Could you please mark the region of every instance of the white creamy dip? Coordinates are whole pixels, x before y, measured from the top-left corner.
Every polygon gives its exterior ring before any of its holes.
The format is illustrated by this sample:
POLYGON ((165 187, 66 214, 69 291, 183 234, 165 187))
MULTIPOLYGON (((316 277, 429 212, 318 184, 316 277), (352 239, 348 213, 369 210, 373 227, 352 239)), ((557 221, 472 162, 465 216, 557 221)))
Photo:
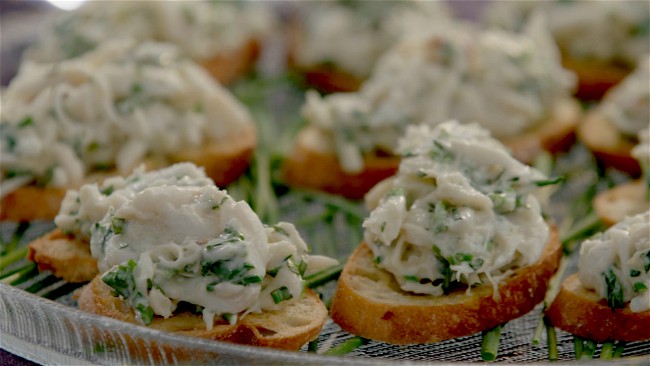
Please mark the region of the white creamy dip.
POLYGON ((490 137, 489 132, 476 124, 461 124, 452 120, 433 127, 427 125, 409 126, 405 136, 400 139, 399 150, 402 160, 397 174, 374 187, 365 198, 371 213, 364 223, 364 238, 372 250, 378 266, 392 273, 403 290, 421 294, 440 295, 446 292, 451 284, 457 282, 471 286, 488 280, 496 288, 501 278, 514 268, 527 266, 538 260, 549 238, 549 228, 543 218, 538 199, 533 195, 539 186, 551 183, 542 173, 519 162, 509 154, 501 143, 490 137))
POLYGON ((0 160, 3 195, 9 193, 7 181, 18 180, 20 184, 11 185, 14 189, 23 184, 35 183, 40 186, 67 187, 80 185, 89 174, 111 170, 125 175, 148 158, 165 161, 174 154, 191 149, 198 149, 239 134, 254 125, 245 107, 195 63, 182 56, 177 48, 169 44, 147 42, 139 44, 130 40, 110 41, 79 58, 52 63, 25 62, 2 96, 1 123, 2 139, 0 160))
POLYGON ((322 97, 313 91, 309 92, 302 113, 306 120, 319 131, 322 139, 331 141, 342 167, 347 172, 354 173, 363 170, 363 155, 379 151, 394 154, 398 138, 409 124, 424 124, 435 125, 451 118, 463 121, 475 121, 487 128, 498 138, 515 136, 533 128, 551 116, 557 102, 569 98, 576 77, 561 67, 558 51, 547 33, 541 18, 533 18, 525 35, 494 30, 480 31, 462 23, 450 25, 441 30, 431 28, 426 31, 410 33, 381 57, 371 76, 356 93, 339 93, 322 97))
POLYGON ((298 65, 307 66, 323 64, 331 64, 356 76, 364 78, 368 76, 379 56, 403 34, 444 21, 450 16, 450 12, 443 2, 403 0, 399 1, 331 1, 307 1, 299 4, 301 22, 300 47, 295 49, 294 56, 298 65))
POLYGON ((551 33, 562 51, 572 58, 582 60, 586 59, 604 62, 621 62, 633 66, 639 58, 650 51, 650 31, 647 26, 650 19, 650 3, 646 1, 609 1, 577 0, 571 1, 558 0, 554 1, 495 1, 486 9, 485 22, 489 25, 502 27, 513 30, 520 29, 526 18, 536 12, 543 14, 548 20, 551 33))
POLYGON ((592 289, 602 298, 607 300, 609 306, 613 308, 622 308, 629 302, 630 309, 634 312, 641 312, 650 310, 650 253, 650 210, 640 214, 629 217, 606 230, 585 241, 581 244, 579 264, 579 278, 585 288, 592 289))
POLYGON ((203 60, 232 52, 243 46, 252 39, 262 39, 275 27, 275 18, 273 12, 264 3, 252 1, 176 1, 89 1, 79 8, 60 17, 55 24, 52 30, 27 51, 25 58, 42 61, 55 61, 77 57, 99 46, 111 38, 132 38, 141 41, 157 41, 174 43, 193 59, 203 60))
POLYGON ((630 74, 620 83, 612 88, 605 96, 599 108, 600 110, 614 125, 620 132, 626 135, 635 137, 642 129, 647 128, 650 123, 650 56, 647 55, 640 60, 634 72, 630 74))

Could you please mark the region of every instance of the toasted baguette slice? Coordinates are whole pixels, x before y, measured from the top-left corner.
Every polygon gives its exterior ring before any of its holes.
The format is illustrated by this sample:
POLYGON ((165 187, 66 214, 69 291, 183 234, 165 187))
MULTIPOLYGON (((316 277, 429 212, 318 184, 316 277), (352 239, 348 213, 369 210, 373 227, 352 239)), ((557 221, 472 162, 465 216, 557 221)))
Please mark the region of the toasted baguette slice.
MULTIPOLYGON (((173 163, 188 161, 203 167, 209 177, 213 179, 218 186, 224 187, 245 172, 249 164, 254 149, 257 143, 256 129, 251 125, 235 137, 216 142, 204 147, 186 150, 175 154, 164 160, 149 159, 146 163, 148 169, 156 169, 165 167, 173 163)), ((79 187, 39 187, 29 185, 17 189, 2 197, 0 204, 0 220, 16 221, 51 220, 57 215, 62 201, 68 189, 75 189, 79 187)), ((88 177, 87 182, 94 182, 105 178, 111 174, 103 174, 99 176, 88 177)))
POLYGON ((227 54, 221 54, 209 59, 199 61, 199 64, 205 68, 214 78, 224 85, 229 85, 231 84, 253 69, 260 53, 260 45, 258 41, 254 39, 250 39, 239 48, 227 54))
MULTIPOLYGON (((316 293, 307 289, 299 300, 288 304, 278 311, 268 311, 261 313, 251 313, 240 319, 234 326, 223 320, 216 322, 212 330, 207 330, 202 316, 188 312, 176 314, 166 319, 156 316, 148 327, 155 329, 196 337, 228 342, 290 350, 298 350, 304 344, 316 338, 319 334, 327 317, 327 309, 316 293)), ((111 289, 97 276, 88 284, 81 289, 78 300, 79 308, 84 311, 106 316, 134 324, 139 324, 132 309, 120 298, 113 295, 111 289)))
POLYGON ((640 163, 630 154, 636 143, 636 141, 621 134, 615 126, 602 114, 596 109, 589 113, 578 127, 576 131, 578 140, 582 142, 604 166, 616 168, 637 177, 641 172, 640 163))
POLYGON ((610 226, 622 221, 627 216, 631 216, 645 211, 650 209, 650 203, 647 199, 647 189, 643 180, 636 180, 612 188, 597 194, 593 201, 593 207, 597 215, 605 225, 610 226))
POLYGON ((374 265, 371 249, 364 243, 357 248, 348 260, 340 277, 331 308, 332 319, 348 332, 375 340, 395 344, 413 344, 430 343, 468 335, 491 328, 527 313, 544 298, 549 279, 556 270, 562 253, 557 234, 554 229, 539 261, 525 268, 516 269, 512 275, 502 281, 498 288, 500 299, 494 300, 492 284, 485 283, 473 288, 468 295, 465 288, 459 288, 444 296, 419 295, 401 290, 393 275, 374 265))
POLYGON ((546 151, 555 154, 566 150, 572 146, 575 141, 575 131, 582 117, 582 112, 579 103, 573 99, 567 99, 559 102, 555 105, 551 114, 548 119, 539 124, 535 129, 528 131, 520 135, 501 140, 505 145, 511 149, 513 156, 520 161, 528 164, 532 163, 541 152, 546 151))
POLYGON ((638 313, 630 311, 629 304, 623 309, 611 309, 607 304, 606 300, 599 298, 595 291, 584 288, 581 283, 577 274, 574 274, 565 279, 559 292, 551 306, 547 309, 546 313, 552 325, 575 335, 599 342, 611 340, 630 341, 637 341, 650 339, 650 310, 638 313))
POLYGON ((27 256, 28 260, 35 262, 41 271, 51 271, 54 275, 63 279, 69 282, 78 283, 91 281, 99 272, 96 259, 90 254, 90 244, 65 234, 60 229, 56 229, 29 243, 27 256))
POLYGON ((324 93, 343 92, 348 92, 357 91, 363 82, 362 78, 345 71, 331 64, 326 64, 304 65, 299 63, 296 58, 297 50, 306 42, 304 38, 301 22, 299 17, 295 17, 289 21, 287 29, 288 48, 287 53, 287 63, 289 67, 303 76, 306 84, 324 93))
POLYGON ((576 73, 579 82, 578 88, 575 93, 576 97, 585 100, 599 100, 612 87, 617 84, 622 80, 631 72, 631 68, 616 64, 584 60, 577 60, 563 55, 563 66, 568 69, 576 73))
POLYGON ((299 133, 291 153, 283 166, 283 177, 287 184, 291 186, 320 190, 353 199, 360 199, 376 184, 386 178, 394 175, 398 168, 400 159, 396 156, 386 156, 368 155, 364 157, 364 170, 358 173, 352 174, 343 171, 336 155, 329 147, 322 149, 313 147, 309 142, 310 136, 315 130, 308 126, 299 133))

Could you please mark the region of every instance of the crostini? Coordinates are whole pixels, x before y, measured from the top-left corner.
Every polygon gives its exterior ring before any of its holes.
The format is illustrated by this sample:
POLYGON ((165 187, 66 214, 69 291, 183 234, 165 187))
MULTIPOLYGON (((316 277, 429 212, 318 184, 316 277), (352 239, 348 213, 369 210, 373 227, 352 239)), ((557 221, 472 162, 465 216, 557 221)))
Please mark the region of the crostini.
POLYGON ((91 1, 72 11, 64 13, 56 20, 51 32, 44 33, 36 43, 28 48, 24 58, 41 62, 51 62, 74 58, 94 49, 110 39, 135 39, 139 41, 153 41, 173 43, 193 60, 203 66, 222 84, 230 84, 252 70, 258 58, 261 45, 276 26, 277 19, 274 12, 264 4, 252 2, 174 1, 147 1, 121 2, 91 1))
POLYGON ((203 166, 220 187, 228 184, 246 170, 257 140, 255 125, 245 107, 195 63, 185 57, 171 44, 116 40, 107 42, 78 58, 51 63, 24 62, 18 74, 3 93, 2 103, 1 190, 0 219, 22 221, 54 218, 66 190, 116 174, 126 174, 143 162, 153 169, 183 161, 192 161, 203 166))
POLYGON ((443 2, 402 0, 403 1, 347 1, 301 2, 296 4, 294 13, 288 26, 288 62, 290 67, 303 75, 307 85, 315 88, 322 92, 356 91, 371 72, 378 58, 404 33, 445 22, 451 16, 451 12, 443 2))
POLYGON ((650 339, 650 266, 650 210, 634 216, 630 216, 607 230, 583 242, 580 249, 578 272, 565 279, 558 294, 546 313, 552 325, 580 337, 598 342, 611 341, 636 341, 650 339))
POLYGON ((588 112, 584 119, 577 128, 577 136, 580 141, 591 150, 596 158, 605 166, 619 169, 636 177, 641 171, 638 161, 632 154, 632 150, 639 142, 638 136, 650 124, 650 56, 647 55, 640 60, 636 69, 619 84, 608 92, 600 103, 588 112))
POLYGON ((562 252, 555 229, 543 219, 539 201, 533 194, 537 187, 551 182, 540 172, 521 163, 512 157, 501 143, 489 136, 489 132, 476 124, 465 124, 449 121, 433 127, 426 125, 410 126, 400 142, 401 163, 397 174, 374 187, 365 198, 371 213, 364 223, 364 241, 347 261, 338 283, 331 309, 332 319, 348 332, 368 338, 394 344, 430 343, 467 335, 486 330, 528 313, 544 298, 549 279, 557 269, 562 252))
POLYGON ((308 124, 299 135, 284 167, 286 180, 289 185, 322 190, 358 199, 363 191, 395 172, 399 160, 394 153, 398 138, 410 124, 438 124, 450 118, 477 122, 490 130, 493 135, 503 141, 521 161, 530 162, 543 150, 555 152, 570 146, 574 139, 574 130, 581 116, 581 108, 570 95, 575 81, 572 74, 561 67, 557 50, 547 34, 541 18, 531 20, 528 34, 522 35, 497 31, 481 31, 461 22, 441 29, 431 29, 403 38, 381 57, 372 75, 358 92, 332 94, 322 97, 313 91, 308 92, 302 113, 308 124))
POLYGON ((550 30, 562 53, 563 65, 577 74, 579 81, 576 96, 582 99, 593 100, 599 99, 611 88, 620 82, 633 70, 638 59, 650 51, 650 35, 647 31, 647 23, 650 6, 647 2, 635 1, 496 1, 487 6, 483 21, 489 26, 514 30, 521 29, 526 20, 535 13, 543 14, 548 20, 550 30))

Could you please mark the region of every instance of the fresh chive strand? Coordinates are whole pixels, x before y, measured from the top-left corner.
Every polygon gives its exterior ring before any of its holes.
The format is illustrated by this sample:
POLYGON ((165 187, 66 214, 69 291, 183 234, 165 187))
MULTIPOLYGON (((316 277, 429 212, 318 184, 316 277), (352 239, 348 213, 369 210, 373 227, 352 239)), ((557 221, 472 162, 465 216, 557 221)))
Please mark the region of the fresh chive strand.
POLYGON ((602 227, 602 222, 595 212, 592 212, 573 225, 569 232, 562 236, 561 241, 565 252, 570 253, 576 248, 573 243, 590 235, 601 227, 602 227))
POLYGON ((21 273, 27 272, 36 266, 36 264, 32 262, 28 262, 28 263, 20 267, 7 271, 0 273, 0 280, 4 281, 5 282, 11 282, 11 279, 20 276, 21 273))
POLYGON ((580 359, 592 359, 596 350, 596 344, 597 343, 592 340, 586 339, 584 342, 582 355, 580 359))
POLYGON ((365 338, 356 336, 351 338, 336 346, 324 352, 323 354, 328 355, 343 355, 347 354, 368 343, 369 341, 365 338))
POLYGON ((305 287, 310 288, 314 288, 319 286, 327 282, 334 280, 338 278, 345 264, 341 263, 336 265, 329 267, 308 276, 304 277, 305 283, 305 287))
POLYGON ((10 265, 17 261, 22 259, 26 256, 28 251, 28 247, 26 246, 14 250, 5 255, 0 257, 0 270, 4 270, 10 265))
POLYGON ((576 360, 582 359, 582 355, 584 350, 584 339, 578 336, 574 335, 573 340, 574 348, 574 352, 576 360))
POLYGON ((543 333, 545 326, 543 319, 544 318, 540 318, 535 329, 535 331, 532 340, 532 344, 536 346, 540 344, 541 342, 542 333, 543 333))
POLYGON ((49 286, 59 281, 60 281, 60 279, 52 275, 49 276, 31 285, 27 288, 26 287, 25 292, 36 293, 49 286))
POLYGON ((318 349, 318 339, 316 339, 314 340, 309 342, 308 345, 308 352, 317 353, 318 349))
POLYGON ((499 325, 491 329, 482 332, 481 356, 484 361, 494 361, 497 357, 502 325, 499 325))
POLYGON ((551 325, 549 319, 546 317, 544 317, 543 322, 546 329, 547 334, 548 356, 548 361, 557 361, 558 357, 557 336, 555 328, 551 325))
POLYGON ((625 345, 626 343, 623 341, 618 341, 615 346, 614 352, 612 356, 612 358, 616 359, 621 357, 624 351, 625 345))
POLYGON ((607 341, 602 344, 600 355, 600 358, 606 360, 610 360, 613 358, 614 350, 614 343, 610 341, 607 341))

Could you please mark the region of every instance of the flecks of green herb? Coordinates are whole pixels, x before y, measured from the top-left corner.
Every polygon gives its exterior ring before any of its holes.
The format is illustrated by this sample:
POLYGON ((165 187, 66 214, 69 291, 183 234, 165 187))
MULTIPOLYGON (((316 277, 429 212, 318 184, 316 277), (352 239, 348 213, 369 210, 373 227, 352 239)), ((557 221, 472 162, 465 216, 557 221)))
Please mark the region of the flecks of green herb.
POLYGON ((115 234, 119 234, 123 233, 125 225, 126 225, 126 219, 117 217, 115 217, 115 216, 111 218, 111 229, 115 234))
POLYGON ((107 196, 111 195, 114 191, 114 187, 113 185, 109 185, 101 190, 100 193, 106 196, 107 196))
POLYGON ((104 274, 101 279, 106 284, 113 289, 114 295, 121 296, 126 299, 130 297, 135 289, 135 284, 133 276, 133 271, 136 266, 136 262, 131 259, 126 264, 118 265, 104 274))
POLYGON ((642 282, 635 282, 633 286, 634 292, 639 293, 640 293, 647 290, 648 288, 646 284, 642 282))
POLYGON ((137 313, 139 319, 146 325, 147 325, 151 324, 154 315, 153 310, 150 306, 147 306, 143 304, 138 304, 136 307, 136 315, 137 313))
POLYGON ((609 307, 613 310, 617 308, 624 308, 623 293, 623 288, 619 280, 615 274, 611 266, 607 271, 603 273, 604 279, 606 284, 607 292, 607 302, 609 307))
POLYGON ((323 354, 328 355, 343 355, 347 354, 368 343, 369 341, 368 339, 356 336, 355 336, 336 346, 324 352, 323 354))
POLYGON ((271 292, 271 296, 273 300, 276 304, 278 304, 283 301, 293 298, 293 295, 292 295, 287 287, 284 286, 271 292))
POLYGON ((33 125, 33 117, 31 116, 27 116, 21 120, 18 125, 19 128, 24 128, 28 126, 33 125))
POLYGON ((344 265, 343 263, 339 263, 341 264, 334 265, 317 272, 304 277, 304 286, 307 288, 314 288, 324 284, 325 283, 335 280, 339 277, 344 265))
POLYGON ((564 175, 559 177, 553 178, 552 179, 535 181, 533 182, 536 186, 541 187, 550 185, 554 185, 563 182, 565 179, 564 175))

